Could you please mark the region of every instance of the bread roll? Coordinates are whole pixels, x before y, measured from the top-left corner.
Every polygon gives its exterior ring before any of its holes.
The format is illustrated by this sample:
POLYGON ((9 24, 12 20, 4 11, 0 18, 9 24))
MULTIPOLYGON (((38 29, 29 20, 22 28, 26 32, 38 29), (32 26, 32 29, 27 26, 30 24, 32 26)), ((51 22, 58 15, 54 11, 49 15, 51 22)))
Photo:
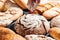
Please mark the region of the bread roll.
POLYGON ((20 36, 17 34, 16 34, 11 30, 7 28, 0 27, 0 40, 27 40, 21 36, 20 36))
POLYGON ((54 7, 48 10, 43 13, 43 16, 48 19, 51 19, 56 16, 60 15, 60 10, 59 12, 60 8, 58 7, 54 7))
POLYGON ((41 12, 44 12, 54 7, 59 6, 60 6, 60 1, 56 1, 48 0, 44 1, 42 0, 42 2, 36 7, 36 11, 37 10, 41 12))
POLYGON ((6 0, 1 0, 2 3, 4 2, 4 7, 2 11, 0 11, 0 26, 3 26, 3 27, 8 26, 9 24, 12 23, 14 20, 18 19, 19 17, 23 15, 23 12, 22 9, 20 8, 17 5, 9 0, 6 1, 6 0), (3 12, 2 12, 3 11, 3 12))
POLYGON ((19 18, 19 17, 23 15, 23 10, 21 8, 15 7, 10 7, 10 9, 9 7, 5 13, 10 13, 11 17, 8 19, 12 20, 15 20, 19 18))
POLYGON ((60 28, 58 27, 54 27, 50 29, 49 34, 54 38, 57 40, 60 40, 60 28))
POLYGON ((3 27, 7 26, 15 20, 19 18, 19 17, 23 15, 23 11, 19 8, 15 7, 11 7, 5 12, 0 12, 0 26, 5 26, 3 27))

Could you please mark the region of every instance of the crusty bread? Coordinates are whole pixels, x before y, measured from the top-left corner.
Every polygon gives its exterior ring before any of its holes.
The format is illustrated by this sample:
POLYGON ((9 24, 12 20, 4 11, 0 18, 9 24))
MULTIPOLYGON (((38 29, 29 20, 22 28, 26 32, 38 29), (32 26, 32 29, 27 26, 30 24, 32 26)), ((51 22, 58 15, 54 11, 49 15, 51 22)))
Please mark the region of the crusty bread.
POLYGON ((44 1, 42 0, 40 4, 36 7, 36 11, 37 10, 40 12, 38 13, 43 12, 44 12, 54 7, 59 6, 60 8, 60 1, 56 1, 48 0, 44 1))
POLYGON ((60 8, 60 7, 54 7, 48 10, 43 13, 43 16, 48 19, 51 19, 56 16, 60 15, 60 10, 59 12, 60 8))
POLYGON ((13 0, 23 9, 27 9, 27 4, 28 0, 13 0))
POLYGON ((0 0, 0 10, 1 12, 4 8, 5 6, 5 2, 8 0, 0 0))
POLYGON ((51 28, 49 31, 49 34, 54 38, 57 40, 60 40, 60 28, 54 27, 55 28, 51 28))
POLYGON ((0 28, 0 40, 27 40, 21 36, 17 34, 14 34, 16 33, 11 30, 7 28, 1 27, 0 28))

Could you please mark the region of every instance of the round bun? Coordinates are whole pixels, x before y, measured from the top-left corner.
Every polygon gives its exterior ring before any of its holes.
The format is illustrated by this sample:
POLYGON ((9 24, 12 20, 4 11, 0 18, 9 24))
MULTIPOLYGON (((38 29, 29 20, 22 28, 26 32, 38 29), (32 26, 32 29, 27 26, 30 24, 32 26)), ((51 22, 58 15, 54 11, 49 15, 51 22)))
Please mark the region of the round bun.
POLYGON ((8 19, 12 16, 8 16, 11 14, 6 14, 2 12, 0 12, 0 26, 4 27, 10 24, 13 20, 8 19))
POLYGON ((18 18, 18 22, 17 25, 16 23, 14 27, 17 33, 24 36, 24 35, 31 34, 46 34, 50 28, 49 22, 42 16, 34 14, 26 14, 28 15, 23 15, 22 18, 21 16, 19 20, 18 18))
POLYGON ((4 13, 10 13, 11 17, 8 19, 13 20, 15 20, 19 18, 19 17, 23 15, 23 13, 22 9, 15 7, 11 7, 4 13))
POLYGON ((33 40, 31 39, 36 40, 34 39, 39 40, 56 40, 50 37, 48 37, 44 35, 27 35, 24 37, 28 40, 33 40))
POLYGON ((51 27, 60 27, 60 15, 56 17, 54 17, 51 21, 51 27))
POLYGON ((4 26, 3 27, 7 26, 12 22, 17 19, 21 16, 23 15, 23 13, 22 9, 18 7, 15 3, 13 3, 9 0, 7 0, 5 3, 5 7, 4 8, 0 13, 0 26, 4 26), (2 11, 3 11, 3 12, 2 13, 2 11))
POLYGON ((15 20, 19 18, 19 17, 23 15, 23 10, 20 8, 14 3, 9 0, 7 1, 6 1, 4 10, 5 12, 6 13, 11 15, 12 16, 8 19, 12 20, 15 20))
POLYGON ((50 29, 49 32, 50 35, 57 40, 60 40, 60 28, 56 27, 54 27, 50 29))
POLYGON ((22 15, 23 15, 23 11, 19 8, 14 7, 10 7, 6 12, 0 12, 0 25, 2 26, 6 26, 10 24, 11 22, 17 19, 22 15))
POLYGON ((27 40, 21 36, 20 36, 17 34, 16 34, 11 30, 7 28, 0 27, 0 40, 27 40))

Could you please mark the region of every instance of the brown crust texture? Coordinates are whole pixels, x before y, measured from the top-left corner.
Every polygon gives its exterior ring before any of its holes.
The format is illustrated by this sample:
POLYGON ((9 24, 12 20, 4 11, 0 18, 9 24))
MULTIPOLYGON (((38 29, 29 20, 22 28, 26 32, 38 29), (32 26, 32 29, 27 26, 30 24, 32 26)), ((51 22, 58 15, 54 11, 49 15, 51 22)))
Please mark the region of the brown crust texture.
POLYGON ((51 28, 49 32, 50 35, 57 40, 60 40, 60 28, 56 27, 52 28, 51 28))
POLYGON ((60 10, 59 12, 60 8, 60 7, 54 7, 48 10, 43 13, 43 16, 48 19, 51 19, 59 15, 60 15, 60 10))
POLYGON ((28 0, 13 0, 23 9, 27 9, 27 4, 28 0))
POLYGON ((46 0, 42 0, 42 1, 36 8, 37 11, 38 9, 39 13, 42 13, 54 7, 59 6, 60 8, 60 1, 55 1, 49 0, 51 1, 48 0, 44 1, 46 0))
POLYGON ((9 0, 5 1, 2 0, 1 2, 3 3, 4 1, 5 5, 4 3, 4 8, 1 12, 0 10, 0 26, 3 26, 4 27, 8 25, 12 22, 17 19, 21 16, 23 15, 23 10, 20 8, 14 3, 9 0), (3 11, 3 12, 2 13, 2 11, 3 11))
POLYGON ((7 28, 0 27, 0 40, 26 40, 26 39, 19 35, 14 33, 13 31, 7 28))
POLYGON ((2 11, 5 7, 5 2, 8 0, 0 0, 0 11, 2 11))

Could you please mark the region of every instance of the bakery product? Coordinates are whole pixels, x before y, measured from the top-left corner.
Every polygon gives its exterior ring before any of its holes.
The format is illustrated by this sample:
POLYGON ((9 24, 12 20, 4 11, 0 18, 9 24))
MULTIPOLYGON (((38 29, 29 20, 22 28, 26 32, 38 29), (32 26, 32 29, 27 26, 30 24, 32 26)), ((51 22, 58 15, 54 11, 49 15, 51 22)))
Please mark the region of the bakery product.
POLYGON ((23 13, 22 9, 15 7, 10 7, 10 9, 9 7, 5 13, 12 15, 11 16, 9 19, 11 20, 15 20, 19 18, 19 17, 23 15, 23 13))
POLYGON ((14 7, 10 7, 7 11, 3 12, 0 12, 0 26, 6 26, 10 24, 12 22, 17 19, 22 15, 23 15, 23 11, 19 8, 14 7), (14 16, 14 17, 13 18, 13 16, 14 16))
POLYGON ((48 10, 53 7, 53 6, 48 3, 44 3, 46 4, 40 4, 36 7, 36 11, 37 10, 42 13, 46 11, 47 10, 48 10))
POLYGON ((59 12, 60 8, 60 7, 54 7, 48 10, 43 13, 43 16, 48 19, 51 19, 56 16, 60 15, 60 10, 59 12))
POLYGON ((12 22, 14 21, 9 19, 7 19, 11 17, 11 15, 10 14, 6 14, 2 12, 0 12, 0 26, 4 27, 8 25, 12 22))
POLYGON ((19 8, 16 3, 12 2, 12 0, 8 0, 5 2, 5 6, 3 11, 5 11, 9 8, 11 7, 15 7, 19 8))
POLYGON ((44 12, 54 7, 59 6, 60 6, 60 1, 56 1, 48 0, 44 1, 42 0, 42 2, 36 7, 36 11, 37 10, 40 12, 44 12))
POLYGON ((8 19, 13 20, 15 20, 19 18, 19 17, 23 15, 23 10, 20 8, 14 3, 9 0, 7 1, 6 1, 4 10, 2 10, 6 12, 4 13, 11 14, 12 17, 8 19), (14 16, 14 17, 13 18, 13 16, 14 16))
POLYGON ((6 2, 4 3, 4 7, 2 11, 0 11, 0 26, 3 26, 4 27, 8 25, 12 22, 17 19, 24 14, 23 13, 23 12, 21 8, 20 8, 14 3, 9 0, 5 1, 6 0, 2 0, 2 2, 6 2))
POLYGON ((50 37, 48 37, 44 35, 27 35, 24 37, 28 40, 56 40, 50 37))
POLYGON ((55 17, 51 20, 50 25, 51 23, 51 27, 60 27, 60 15, 55 17))
POLYGON ((27 4, 28 0, 13 0, 23 9, 27 9, 27 4))
POLYGON ((16 3, 12 0, 9 0, 13 3, 16 3))
POLYGON ((60 40, 60 28, 58 27, 54 27, 50 29, 49 32, 50 35, 57 40, 60 40))
POLYGON ((26 14, 28 15, 23 15, 22 18, 21 16, 19 20, 18 18, 18 21, 15 25, 14 27, 17 33, 24 36, 24 35, 31 34, 46 34, 50 28, 49 22, 42 16, 41 15, 33 14, 26 14))
POLYGON ((7 28, 0 27, 0 40, 27 40, 21 36, 20 36, 17 34, 16 34, 11 30, 7 28))
POLYGON ((5 2, 8 0, 0 0, 0 10, 1 12, 4 8, 5 6, 5 2))

